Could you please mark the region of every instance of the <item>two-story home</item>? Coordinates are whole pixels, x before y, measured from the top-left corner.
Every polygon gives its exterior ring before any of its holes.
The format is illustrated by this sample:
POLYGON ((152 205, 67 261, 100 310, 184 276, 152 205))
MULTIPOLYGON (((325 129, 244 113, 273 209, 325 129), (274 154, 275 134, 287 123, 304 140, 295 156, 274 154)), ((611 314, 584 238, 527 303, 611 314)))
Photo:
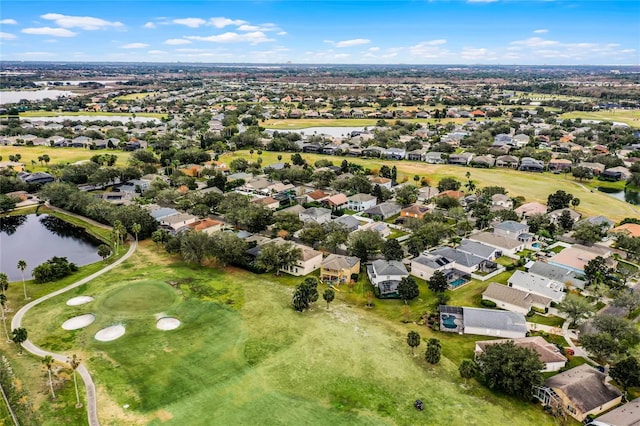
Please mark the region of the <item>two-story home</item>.
POLYGON ((333 285, 338 285, 348 283, 353 275, 358 275, 360 268, 360 258, 349 256, 344 256, 336 254, 330 254, 321 262, 320 280, 327 282, 333 285))
POLYGON ((403 263, 399 261, 376 260, 367 266, 367 274, 371 283, 377 290, 376 295, 381 298, 393 298, 399 296, 397 289, 400 282, 404 277, 408 277, 409 273, 403 263))
POLYGON ((490 283, 486 290, 482 293, 482 300, 488 300, 494 302, 498 308, 521 313, 526 315, 533 307, 546 311, 551 305, 552 299, 535 294, 505 285, 497 283, 490 283))
POLYGON ((366 210, 376 205, 377 203, 377 198, 369 194, 359 193, 348 197, 348 209, 357 212, 361 212, 366 210))

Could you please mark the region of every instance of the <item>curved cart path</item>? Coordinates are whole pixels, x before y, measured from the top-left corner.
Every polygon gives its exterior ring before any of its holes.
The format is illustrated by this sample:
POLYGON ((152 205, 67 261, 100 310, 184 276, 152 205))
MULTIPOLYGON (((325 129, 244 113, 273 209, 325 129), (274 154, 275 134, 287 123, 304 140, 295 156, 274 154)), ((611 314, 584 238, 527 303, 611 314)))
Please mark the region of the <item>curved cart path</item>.
MULTIPOLYGON (((21 327, 22 320, 25 314, 32 308, 43 302, 80 286, 113 269, 118 266, 130 257, 135 251, 138 243, 134 240, 126 254, 115 262, 96 272, 70 285, 30 302, 17 311, 12 320, 11 327, 13 329, 21 327)), ((95 385, 89 372, 84 364, 80 364, 77 371, 84 383, 86 391, 87 408, 88 422, 90 426, 99 426, 95 385)), ((35 345, 30 340, 26 340, 22 345, 25 350, 39 357, 52 356, 55 360, 67 364, 68 355, 59 354, 43 350, 35 345)))

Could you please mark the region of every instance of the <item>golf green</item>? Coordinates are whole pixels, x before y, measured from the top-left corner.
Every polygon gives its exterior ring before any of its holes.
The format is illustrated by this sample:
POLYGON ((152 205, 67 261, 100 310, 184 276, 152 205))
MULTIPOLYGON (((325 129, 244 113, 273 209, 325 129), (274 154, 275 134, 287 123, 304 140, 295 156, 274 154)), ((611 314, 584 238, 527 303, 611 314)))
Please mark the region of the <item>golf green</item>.
POLYGON ((176 303, 177 299, 175 290, 166 283, 158 281, 141 281, 120 287, 105 295, 102 301, 101 306, 102 310, 116 314, 138 314, 145 313, 152 314, 161 312, 170 308, 176 303))

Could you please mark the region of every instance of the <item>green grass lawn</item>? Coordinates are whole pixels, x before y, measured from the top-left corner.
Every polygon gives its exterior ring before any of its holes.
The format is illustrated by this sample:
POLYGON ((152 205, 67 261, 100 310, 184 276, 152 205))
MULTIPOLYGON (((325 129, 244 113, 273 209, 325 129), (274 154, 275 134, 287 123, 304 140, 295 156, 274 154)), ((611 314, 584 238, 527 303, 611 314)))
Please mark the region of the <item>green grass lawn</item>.
POLYGON ((587 111, 585 112, 579 111, 564 113, 559 117, 563 119, 575 119, 577 118, 589 120, 612 121, 625 123, 632 127, 636 128, 640 127, 640 112, 636 110, 621 110, 613 109, 615 110, 595 111, 587 111))
POLYGON ((550 249, 550 251, 557 254, 564 250, 567 247, 562 246, 561 244, 550 249))
POLYGON ((83 148, 56 148, 40 146, 0 146, 0 155, 4 160, 8 160, 9 155, 20 154, 21 156, 20 162, 24 163, 25 169, 32 172, 41 171, 47 171, 50 166, 61 163, 64 164, 72 163, 84 160, 89 160, 93 155, 100 154, 111 154, 117 156, 116 166, 124 166, 127 162, 131 153, 119 150, 104 150, 96 151, 83 148), (50 155, 50 161, 48 165, 45 163, 41 164, 37 158, 45 154, 50 155), (30 162, 35 160, 35 166, 30 162))
MULTIPOLYGON (((296 130, 314 127, 374 127, 380 119, 370 119, 366 118, 360 119, 310 119, 302 118, 300 119, 268 119, 261 123, 261 126, 269 129, 280 130, 296 130)), ((463 123, 469 119, 453 118, 448 119, 404 119, 400 121, 415 122, 425 124, 431 124, 440 123, 445 124, 450 122, 458 124, 463 123)), ((395 119, 386 121, 389 123, 394 123, 395 119)))
MULTIPOLYGON (((466 424, 554 425, 538 405, 522 402, 505 395, 494 394, 473 380, 466 386, 456 370, 460 360, 472 357, 475 337, 433 332, 426 327, 396 321, 403 316, 401 300, 375 300, 373 309, 364 308, 363 290, 369 288, 365 278, 350 292, 342 285, 330 309, 320 300, 312 310, 301 314, 290 309, 292 286, 302 278, 254 274, 231 268, 224 270, 189 265, 160 253, 151 243, 146 243, 121 267, 87 285, 40 305, 27 315, 25 325, 36 343, 57 351, 78 352, 94 375, 99 391, 100 418, 103 424, 199 425, 222 424, 264 424, 365 425, 466 424), (437 366, 427 365, 423 358, 424 345, 419 347, 415 358, 406 344, 406 333, 413 328, 425 339, 438 336, 443 346, 443 358, 437 366), (98 342, 92 337, 100 328, 117 322, 124 323, 127 333, 113 342, 98 342), (59 327, 66 318, 90 312, 96 314, 96 321, 85 329, 68 332, 59 327), (181 319, 182 325, 172 332, 155 329, 156 318, 166 314, 181 319), (81 294, 93 295, 95 302, 71 308, 63 302, 81 294), (411 404, 418 398, 428 401, 424 412, 416 411, 411 404)), ((421 280, 422 297, 409 305, 414 317, 434 299, 421 280)), ((473 299, 484 283, 472 283, 451 294, 458 300, 473 299)))
MULTIPOLYGON (((115 116, 119 117, 133 115, 130 113, 119 113, 95 111, 79 111, 75 112, 63 111, 30 111, 20 112, 20 117, 52 117, 67 116, 71 119, 75 116, 105 116, 103 117, 115 116)), ((136 117, 143 117, 156 118, 160 119, 166 117, 166 114, 160 113, 145 113, 141 112, 139 113, 135 113, 136 117)))
POLYGON ((554 327, 561 327, 565 320, 563 318, 551 315, 547 316, 541 315, 537 313, 531 317, 527 317, 527 321, 539 324, 546 325, 554 327))

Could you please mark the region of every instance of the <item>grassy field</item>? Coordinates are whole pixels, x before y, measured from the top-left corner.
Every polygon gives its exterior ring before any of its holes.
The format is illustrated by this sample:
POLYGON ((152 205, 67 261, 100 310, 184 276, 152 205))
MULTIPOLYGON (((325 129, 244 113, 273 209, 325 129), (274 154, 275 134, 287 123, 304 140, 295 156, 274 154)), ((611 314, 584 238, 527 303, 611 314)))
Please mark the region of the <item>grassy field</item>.
POLYGON ((119 150, 103 150, 95 151, 83 148, 56 148, 40 146, 0 146, 0 154, 5 162, 8 160, 9 155, 20 154, 21 158, 20 162, 24 163, 25 168, 33 172, 38 171, 46 171, 48 167, 46 164, 38 162, 38 157, 46 154, 50 156, 49 166, 62 163, 66 164, 89 159, 94 155, 99 154, 109 154, 116 155, 118 158, 116 165, 121 166, 125 165, 131 153, 119 150), (32 160, 36 162, 34 166, 31 162, 32 160))
MULTIPOLYGON (((422 162, 353 158, 346 158, 349 162, 360 164, 366 168, 379 169, 383 165, 396 166, 398 171, 398 181, 401 182, 406 177, 409 182, 413 182, 413 176, 427 177, 431 186, 436 186, 441 179, 448 176, 453 177, 463 182, 467 180, 465 176, 467 172, 471 172, 471 178, 478 187, 493 186, 501 186, 505 188, 510 196, 524 196, 527 201, 535 201, 546 203, 548 195, 558 190, 563 190, 571 193, 582 201, 576 210, 584 215, 591 216, 605 214, 614 221, 619 221, 626 217, 634 217, 640 215, 640 209, 636 206, 629 204, 598 191, 593 191, 586 185, 597 186, 597 182, 579 182, 570 177, 548 173, 531 173, 508 169, 480 169, 449 165, 433 165, 422 162)), ((328 159, 338 166, 345 158, 318 154, 301 154, 308 163, 313 164, 320 159, 328 159)), ((264 166, 278 162, 277 156, 282 154, 282 161, 290 161, 290 153, 281 153, 264 151, 262 155, 264 166)), ((220 160, 228 164, 235 158, 245 158, 250 160, 250 155, 248 151, 238 151, 233 153, 222 155, 220 160)))
POLYGON ((143 99, 147 97, 152 96, 158 94, 155 92, 147 92, 143 93, 132 93, 119 96, 113 98, 112 101, 123 101, 138 100, 143 99))
POLYGON ((364 308, 364 297, 341 288, 328 311, 321 301, 310 311, 299 315, 290 308, 291 289, 301 278, 258 275, 231 268, 224 270, 188 265, 160 253, 152 244, 147 242, 121 267, 87 285, 40 305, 27 316, 26 324, 34 341, 52 350, 79 353, 87 363, 98 386, 100 417, 103 424, 201 425, 218 424, 367 424, 477 424, 541 425, 554 424, 539 406, 492 393, 473 380, 466 386, 456 371, 460 359, 472 357, 475 337, 437 333, 443 344, 443 359, 438 366, 428 366, 421 355, 413 358, 405 341, 408 330, 418 330, 425 339, 436 334, 425 327, 393 320, 382 305, 389 304, 389 312, 401 309, 400 301, 375 301, 373 310, 364 308), (128 329, 124 337, 112 342, 97 342, 92 338, 97 329, 120 322, 128 329), (87 328, 70 332, 62 330, 59 325, 69 317, 90 312, 96 314, 96 321, 87 328), (157 316, 175 315, 183 324, 174 331, 159 331, 154 327, 157 316), (81 294, 94 295, 95 302, 70 308, 63 302, 81 294), (411 405, 417 397, 427 401, 425 411, 418 412, 411 405), (143 309, 138 312, 134 299, 143 309), (166 291, 173 293, 167 300, 166 291))
POLYGON ((574 119, 578 118, 588 120, 612 121, 625 123, 632 127, 640 128, 640 111, 636 110, 627 110, 613 109, 615 110, 595 111, 584 112, 578 111, 561 114, 560 118, 565 119, 574 119))
MULTIPOLYGON (((94 111, 79 111, 75 112, 51 111, 27 111, 19 113, 21 117, 64 117, 68 116, 71 120, 73 116, 116 116, 120 117, 129 115, 133 116, 133 114, 127 113, 117 113, 94 111)), ((158 113, 145 113, 141 112, 134 114, 138 117, 143 117, 156 118, 160 119, 166 117, 166 114, 158 113)))

